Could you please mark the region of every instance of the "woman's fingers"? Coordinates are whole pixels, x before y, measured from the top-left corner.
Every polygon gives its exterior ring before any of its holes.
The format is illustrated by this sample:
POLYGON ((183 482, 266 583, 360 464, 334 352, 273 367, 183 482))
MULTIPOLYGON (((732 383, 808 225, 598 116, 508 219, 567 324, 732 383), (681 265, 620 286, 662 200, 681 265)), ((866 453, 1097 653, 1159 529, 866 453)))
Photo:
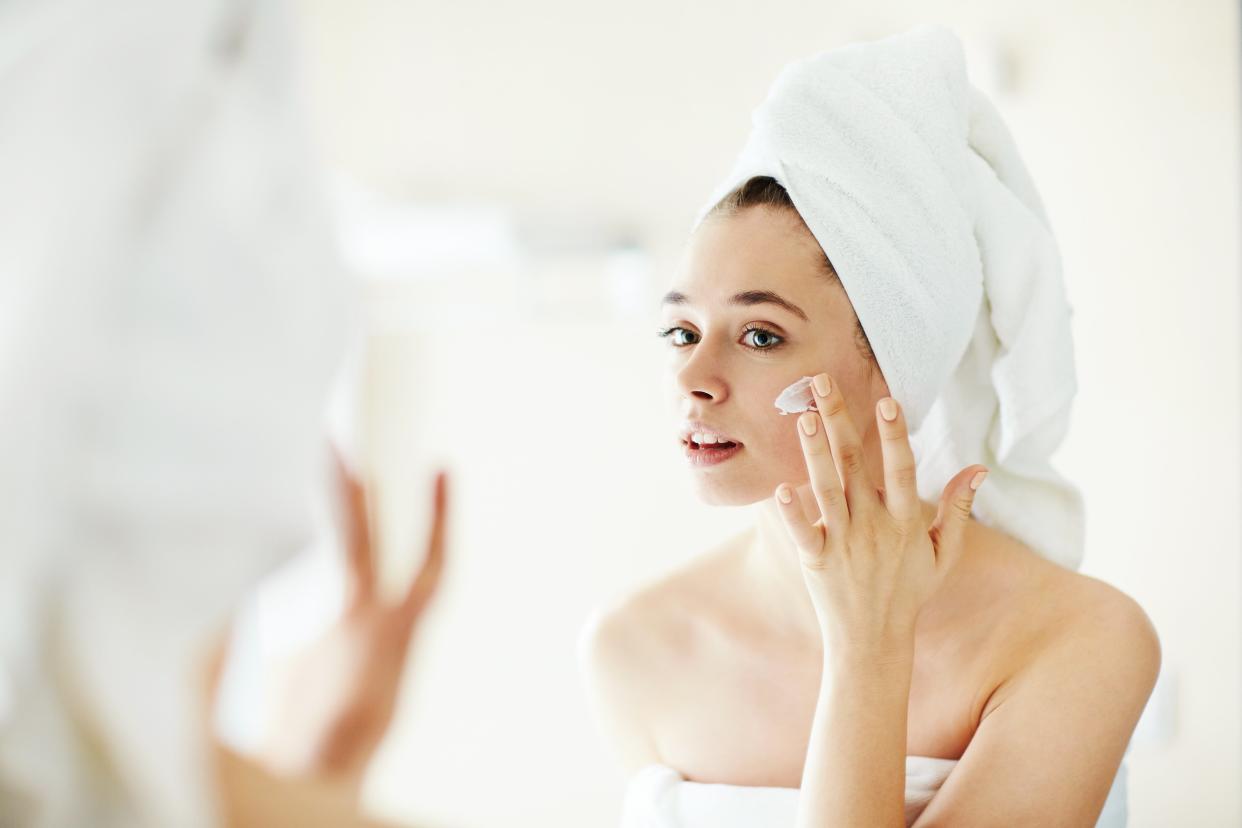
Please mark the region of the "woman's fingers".
POLYGON ((399 611, 404 621, 411 626, 428 604, 438 588, 441 578, 444 564, 446 527, 448 515, 447 472, 439 471, 435 478, 432 518, 424 559, 417 574, 412 580, 402 600, 399 611))
POLYGON ((875 486, 870 482, 865 466, 865 456, 861 438, 848 412, 847 405, 838 383, 832 381, 825 372, 814 377, 812 387, 818 412, 816 416, 822 421, 844 492, 845 501, 849 515, 858 514, 877 505, 879 501, 875 486))
POLYGON ((965 530, 970 517, 977 486, 982 483, 982 479, 975 480, 981 475, 986 476, 988 469, 977 464, 966 468, 953 477, 946 486, 937 511, 937 515, 929 530, 936 556, 937 568, 946 568, 952 565, 962 550, 965 530))
POLYGON ((375 583, 375 567, 368 519, 365 488, 349 470, 338 448, 331 445, 333 486, 340 534, 345 553, 348 605, 354 607, 369 602, 374 595, 375 583))
POLYGON ((838 532, 848 524, 849 514, 846 501, 829 442, 819 412, 807 411, 799 415, 798 428, 813 495, 818 505, 828 532, 838 532))
POLYGON ((824 547, 825 534, 822 525, 810 522, 807 517, 795 490, 788 484, 782 483, 776 490, 775 496, 783 521, 792 540, 798 548, 804 562, 813 563, 821 558, 824 547))
POLYGON ((886 397, 877 402, 876 415, 883 457, 885 485, 883 501, 891 515, 898 520, 905 522, 920 518, 922 513, 917 491, 916 461, 909 442, 907 423, 901 408, 893 398, 886 397))

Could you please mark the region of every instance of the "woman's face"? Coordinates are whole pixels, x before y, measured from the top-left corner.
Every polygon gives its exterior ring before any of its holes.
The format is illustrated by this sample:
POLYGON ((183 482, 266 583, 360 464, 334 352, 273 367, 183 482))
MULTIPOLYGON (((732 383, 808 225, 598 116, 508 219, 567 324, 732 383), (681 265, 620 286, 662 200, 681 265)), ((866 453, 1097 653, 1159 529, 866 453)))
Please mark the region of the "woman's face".
POLYGON ((677 437, 701 499, 715 505, 744 505, 769 497, 779 483, 803 484, 808 478, 796 428, 797 416, 781 414, 773 402, 785 387, 802 377, 826 372, 841 386, 870 458, 877 448, 873 412, 876 401, 889 393, 880 373, 861 355, 855 340, 856 318, 844 289, 827 277, 821 249, 798 216, 790 211, 751 206, 732 215, 716 215, 702 223, 691 238, 662 311, 669 353, 671 389, 677 416, 677 437), (727 443, 723 449, 693 435, 704 431, 727 443))

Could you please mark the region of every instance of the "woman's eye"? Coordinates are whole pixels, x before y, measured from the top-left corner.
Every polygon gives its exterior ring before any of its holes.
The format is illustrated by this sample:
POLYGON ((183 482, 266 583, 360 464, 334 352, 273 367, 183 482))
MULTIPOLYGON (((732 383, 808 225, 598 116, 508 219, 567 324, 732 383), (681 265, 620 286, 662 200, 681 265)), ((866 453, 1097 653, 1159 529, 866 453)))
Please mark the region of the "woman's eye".
MULTIPOLYGON (((753 350, 771 350, 780 346, 784 341, 783 337, 763 328, 750 328, 743 333, 741 342, 744 346, 753 350)), ((700 335, 683 327, 675 326, 656 331, 659 337, 672 337, 671 344, 675 347, 683 347, 697 343, 700 339, 700 335)))
POLYGON ((676 347, 680 347, 697 342, 697 334, 682 327, 671 327, 657 331, 657 335, 661 337, 672 337, 672 344, 676 347))
POLYGON ((783 340, 781 337, 768 330, 760 328, 746 330, 743 336, 744 343, 749 338, 748 346, 757 350, 769 350, 779 345, 783 340))

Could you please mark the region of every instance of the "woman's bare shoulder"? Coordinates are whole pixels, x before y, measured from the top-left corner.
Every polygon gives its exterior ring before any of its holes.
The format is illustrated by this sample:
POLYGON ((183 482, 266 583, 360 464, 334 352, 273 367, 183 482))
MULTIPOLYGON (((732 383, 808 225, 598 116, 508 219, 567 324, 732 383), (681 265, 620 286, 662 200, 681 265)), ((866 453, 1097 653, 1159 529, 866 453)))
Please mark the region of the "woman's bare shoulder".
POLYGON ((579 667, 601 727, 617 748, 623 764, 631 770, 659 760, 657 750, 645 728, 664 691, 658 677, 676 673, 696 651, 703 632, 704 616, 746 533, 741 534, 644 583, 628 593, 594 608, 579 632, 577 647, 579 667))
POLYGON ((579 636, 580 651, 593 651, 595 655, 619 662, 635 659, 648 660, 677 652, 689 643, 704 610, 712 604, 734 564, 739 550, 752 530, 748 530, 715 546, 609 602, 599 605, 592 611, 579 636))
POLYGON ((1057 640, 1083 626, 1099 620, 1102 615, 1128 616, 1130 621, 1136 621, 1143 612, 1135 600, 1108 582, 1058 564, 1013 538, 994 530, 982 529, 980 536, 985 553, 971 583, 972 588, 990 597, 987 602, 991 627, 1013 634, 1021 646, 1029 652, 1041 644, 1053 645, 1057 640))
POLYGON ((1158 649, 1159 645, 1154 625, 1138 601, 1115 585, 1086 574, 1065 570, 1065 576, 1068 582, 1062 594, 1063 601, 1068 605, 1064 623, 1058 631, 1057 640, 1064 646, 1074 646, 1103 634, 1122 645, 1133 645, 1135 651, 1158 649))
POLYGON ((1054 645, 1068 637, 1079 636, 1084 628, 1097 627, 1101 624, 1129 626, 1133 628, 1143 627, 1149 623, 1146 613, 1134 598, 1116 586, 1093 576, 1063 567, 1036 555, 1032 551, 1031 555, 1039 561, 1041 576, 1033 580, 1029 598, 1045 608, 1047 642, 1054 645))
POLYGON ((1159 664, 1159 641, 1150 618, 1135 599, 1114 585, 1095 577, 1059 566, 1030 552, 1036 560, 1032 578, 1018 600, 1011 602, 1004 625, 1010 632, 1004 636, 1008 655, 1003 660, 1004 670, 979 714, 984 716, 998 705, 1022 676, 1044 669, 1051 663, 1067 663, 1067 654, 1078 653, 1084 657, 1084 670, 1090 663, 1102 668, 1116 667, 1115 660, 1129 658, 1159 664))

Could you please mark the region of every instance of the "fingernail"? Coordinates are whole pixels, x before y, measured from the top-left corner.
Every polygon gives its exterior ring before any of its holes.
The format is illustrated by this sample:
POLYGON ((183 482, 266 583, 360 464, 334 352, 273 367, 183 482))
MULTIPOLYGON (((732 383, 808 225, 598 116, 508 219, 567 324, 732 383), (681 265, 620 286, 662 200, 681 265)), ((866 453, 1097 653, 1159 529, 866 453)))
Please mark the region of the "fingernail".
POLYGON ((792 500, 792 493, 788 487, 784 485, 778 486, 777 495, 779 500, 783 503, 789 504, 792 500))
POLYGON ((985 479, 989 471, 985 470, 977 473, 972 479, 970 483, 970 488, 973 490, 977 490, 985 479))
POLYGON ((886 398, 880 402, 879 406, 881 414, 887 421, 894 421, 897 414, 897 407, 895 401, 890 398, 886 398))
POLYGON ((828 395, 831 389, 829 378, 826 373, 816 375, 813 379, 813 384, 818 395, 824 397, 828 395))
POLYGON ((801 415, 799 422, 802 429, 807 436, 813 436, 816 432, 816 425, 817 415, 808 412, 801 415))

